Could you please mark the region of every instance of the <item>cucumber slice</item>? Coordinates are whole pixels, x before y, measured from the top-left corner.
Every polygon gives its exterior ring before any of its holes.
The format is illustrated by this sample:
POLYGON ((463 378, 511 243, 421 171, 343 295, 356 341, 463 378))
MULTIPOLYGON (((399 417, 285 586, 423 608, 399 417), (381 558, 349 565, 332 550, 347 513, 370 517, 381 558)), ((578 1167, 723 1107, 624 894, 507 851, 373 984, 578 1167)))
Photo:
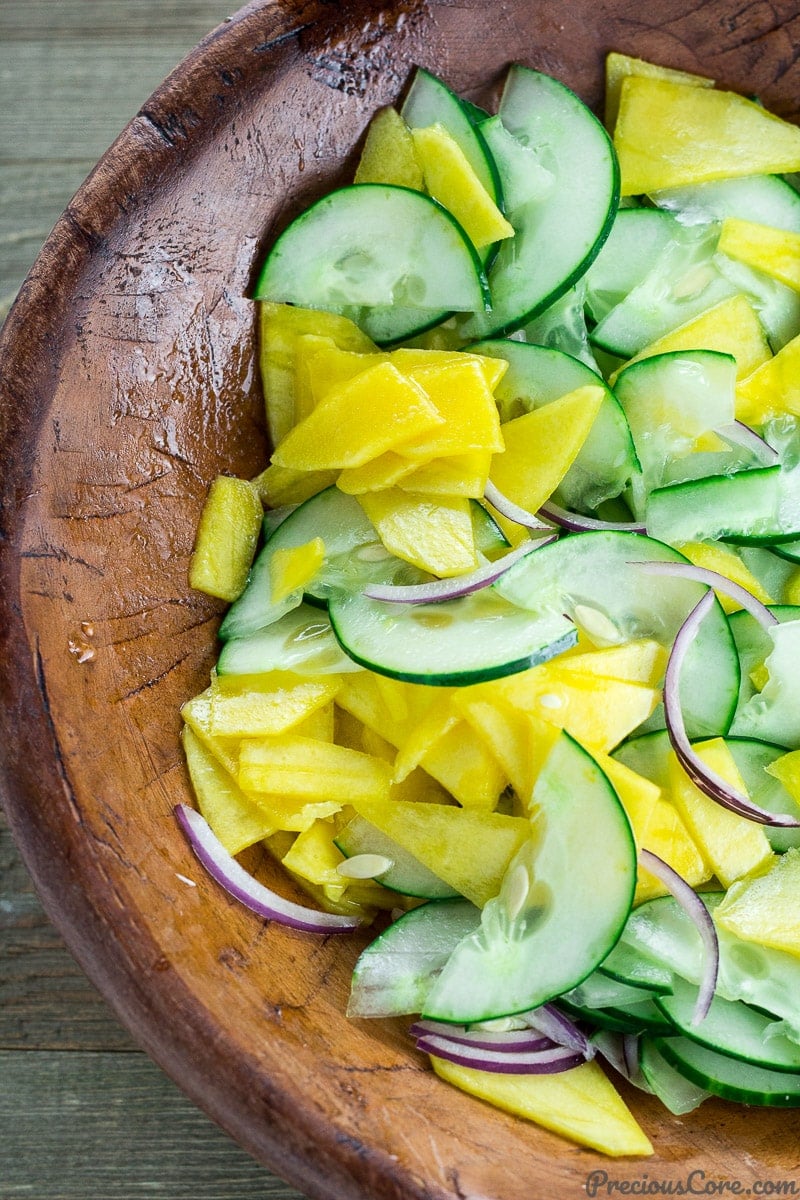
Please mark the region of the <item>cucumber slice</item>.
POLYGON ((285 302, 346 315, 379 344, 404 339, 455 311, 484 311, 490 300, 480 258, 458 222, 432 198, 410 189, 384 184, 354 184, 328 194, 295 219, 276 241, 268 255, 255 289, 255 299, 285 302))
MULTIPOLYGON (((659 579, 657 603, 654 599, 652 578, 630 564, 640 561, 686 561, 679 552, 646 536, 621 532, 595 532, 572 535, 545 546, 510 569, 494 588, 518 607, 528 609, 540 616, 547 612, 567 613, 588 629, 590 621, 608 628, 608 640, 624 641, 641 637, 653 637, 670 647, 680 625, 707 589, 688 580, 664 577, 659 579)), ((726 733, 730 725, 739 694, 739 660, 723 608, 716 603, 688 654, 682 675, 681 700, 690 736, 698 737, 726 733)))
POLYGON ((567 508, 591 511, 604 501, 620 495, 639 468, 627 420, 615 395, 590 367, 558 349, 503 339, 481 341, 469 347, 470 352, 502 359, 510 365, 495 391, 503 419, 508 420, 549 403, 586 384, 603 385, 606 393, 596 419, 584 444, 559 487, 559 499, 567 508))
MULTIPOLYGON (((652 356, 635 362, 620 373, 615 384, 615 392, 629 425, 636 453, 642 468, 644 487, 649 491, 692 469, 691 460, 698 456, 693 448, 698 438, 733 421, 736 380, 736 360, 731 355, 699 350, 688 352, 671 352, 652 356)), ((722 458, 738 462, 742 454, 729 450, 722 458)), ((702 454, 703 463, 710 457, 715 460, 719 457, 702 454)))
POLYGON ((217 674, 255 674, 279 670, 312 675, 353 672, 363 669, 343 652, 336 639, 327 614, 314 607, 301 604, 268 626, 245 637, 231 638, 223 644, 217 663, 217 674))
POLYGON ((630 947, 619 941, 599 967, 598 974, 607 976, 613 980, 634 987, 642 988, 653 993, 667 993, 672 990, 674 976, 670 970, 659 966, 630 947))
POLYGON ((618 211, 607 240, 585 276, 587 311, 595 323, 599 322, 635 288, 642 282, 678 231, 677 221, 670 214, 649 208, 631 208, 618 211))
POLYGON ((382 886, 402 894, 429 899, 454 898, 459 894, 403 847, 363 817, 356 815, 343 827, 334 840, 338 848, 348 858, 365 853, 382 855, 392 860, 392 866, 380 876, 380 882, 382 886))
POLYGON ((576 643, 577 633, 574 624, 560 612, 543 613, 536 618, 505 600, 493 586, 452 601, 416 605, 385 603, 369 599, 359 592, 340 592, 329 598, 329 616, 337 638, 348 656, 377 673, 402 680, 438 686, 457 686, 475 683, 518 672, 545 661, 576 643))
POLYGON ((554 180, 552 172, 542 165, 533 149, 526 147, 505 128, 499 116, 492 116, 481 123, 480 131, 498 170, 502 184, 506 213, 512 215, 524 205, 543 200, 553 186, 554 180))
POLYGON ((694 1084, 717 1096, 747 1104, 778 1107, 800 1107, 800 1075, 770 1070, 734 1059, 682 1037, 656 1037, 654 1041, 655 1048, 661 1053, 667 1062, 694 1084))
POLYGON ((473 1022, 529 1010, 576 986, 591 973, 616 942, 631 905, 636 875, 636 850, 628 820, 612 786, 596 763, 572 738, 562 733, 547 759, 535 785, 532 804, 534 836, 513 858, 498 896, 483 907, 480 927, 459 943, 425 999, 424 1012, 427 1017, 456 1022, 473 1022))
POLYGON ((558 1003, 572 1017, 598 1029, 627 1034, 640 1034, 644 1032, 655 1034, 671 1033, 675 1030, 659 1011, 650 999, 625 1007, 598 1007, 594 1008, 574 1002, 571 998, 571 993, 559 998, 558 1003))
POLYGON ((685 981, 676 978, 673 994, 655 997, 655 1004, 679 1033, 687 1038, 715 1051, 754 1065, 777 1071, 800 1072, 800 1044, 768 1027, 775 1024, 774 1019, 738 1001, 730 1001, 716 995, 705 1018, 698 1024, 693 1024, 693 1016, 698 989, 685 981))
POLYGON ((619 170, 609 137, 596 117, 580 99, 560 82, 517 64, 509 69, 499 111, 504 128, 523 145, 520 155, 525 161, 533 150, 539 164, 552 173, 555 182, 542 199, 522 206, 510 214, 517 236, 502 243, 490 272, 491 312, 479 310, 459 324, 464 340, 497 336, 520 327, 547 308, 585 273, 608 235, 617 209, 619 194, 619 170))
MULTIPOLYGON (((727 1000, 740 1001, 786 1022, 786 1032, 800 1039, 800 960, 791 954, 740 940, 719 927, 720 966, 716 994, 727 1000)), ((620 944, 635 950, 694 985, 699 985, 702 973, 702 948, 699 935, 694 925, 671 897, 662 897, 643 903, 631 914, 621 936, 620 944)), ((702 899, 712 914, 725 893, 702 892, 702 899)))
POLYGON ((220 627, 219 635, 222 640, 246 637, 269 625, 302 601, 302 590, 292 593, 282 601, 273 602, 270 590, 270 563, 275 550, 302 546, 316 537, 321 537, 325 543, 326 561, 317 578, 307 590, 313 596, 323 599, 333 578, 338 582, 349 577, 368 578, 388 555, 383 549, 374 528, 356 499, 341 492, 334 485, 305 501, 278 526, 269 538, 253 564, 246 589, 229 609, 220 627))
POLYGON ((800 532, 800 517, 792 491, 796 486, 791 476, 778 465, 738 471, 731 475, 715 475, 658 488, 649 494, 646 505, 646 523, 649 535, 676 544, 716 539, 722 539, 738 543, 767 544, 796 540, 800 532))
POLYGON ((764 687, 738 706, 732 729, 735 735, 773 743, 788 749, 800 749, 800 679, 797 672, 797 662, 800 655, 800 618, 781 622, 765 631, 768 649, 764 659, 769 675, 764 687))
POLYGON ((671 1066, 648 1037, 640 1041, 639 1067, 644 1080, 654 1095, 658 1097, 668 1110, 675 1115, 682 1115, 695 1109, 711 1095, 708 1091, 693 1084, 671 1066))
POLYGON ((749 176, 721 180, 657 191, 649 197, 659 208, 675 215, 684 224, 708 223, 734 216, 790 232, 800 232, 800 197, 785 180, 777 176, 749 176))
POLYGON ((593 344, 608 352, 628 359, 664 335, 737 292, 738 288, 721 274, 713 260, 720 231, 716 226, 681 227, 676 223, 675 234, 645 278, 605 315, 590 334, 593 344))
POLYGON ((431 901, 407 913, 392 924, 361 953, 354 969, 347 1011, 349 1017, 379 1017, 421 1013, 428 992, 456 946, 480 924, 480 910, 463 898, 431 901))
POLYGON ((641 1004, 652 998, 653 993, 641 986, 631 985, 612 978, 599 969, 588 976, 576 987, 565 992, 560 999, 589 1010, 597 1008, 624 1008, 641 1004))

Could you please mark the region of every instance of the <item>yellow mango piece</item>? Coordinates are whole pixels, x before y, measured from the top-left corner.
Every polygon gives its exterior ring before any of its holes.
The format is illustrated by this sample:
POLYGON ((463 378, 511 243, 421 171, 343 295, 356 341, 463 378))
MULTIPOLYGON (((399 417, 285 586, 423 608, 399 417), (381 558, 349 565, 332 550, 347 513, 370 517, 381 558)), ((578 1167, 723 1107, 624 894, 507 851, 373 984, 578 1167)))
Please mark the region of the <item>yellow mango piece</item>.
POLYGON ((730 177, 797 172, 800 167, 800 130, 735 92, 695 87, 667 80, 633 75, 623 79, 613 141, 620 164, 622 196, 636 195, 673 187, 730 177))
MULTIPOLYGON (((724 808, 698 789, 683 770, 675 756, 671 752, 669 772, 671 797, 701 853, 724 887, 729 887, 734 881, 755 870, 771 859, 772 851, 763 827, 724 808)), ((732 755, 722 738, 715 738, 696 745, 695 750, 707 766, 728 783, 746 795, 747 791, 732 755)))
POLYGON ((463 719, 447 730, 425 753, 420 763, 427 773, 440 783, 463 807, 473 809, 494 810, 507 781, 503 771, 484 745, 476 740, 470 727, 463 719))
POLYGON ((447 348, 424 348, 403 346, 389 352, 389 360, 402 372, 407 372, 413 375, 421 369, 442 367, 449 363, 461 363, 469 361, 480 366, 486 385, 492 393, 508 370, 508 362, 502 358, 476 354, 470 351, 464 351, 447 348))
POLYGON ((604 391, 600 386, 586 385, 548 404, 516 418, 501 426, 506 451, 493 457, 490 473, 491 480, 505 496, 533 513, 551 496, 573 462, 587 437, 604 398, 604 391))
POLYGON ((560 732, 556 727, 518 709, 511 704, 484 699, 472 688, 466 687, 458 690, 452 701, 454 706, 495 759, 518 797, 527 805, 539 773, 560 732))
MULTIPOLYGON (((772 354, 763 325, 749 300, 742 293, 726 299, 647 346, 626 364, 667 352, 702 349, 712 350, 734 356, 737 366, 737 379, 744 379, 762 364, 771 359, 772 354)), ((618 371, 609 379, 613 387, 618 371)))
POLYGON ((717 250, 769 275, 796 291, 800 291, 800 234, 733 217, 723 219, 717 250))
MULTIPOLYGON (((413 731, 413 717, 407 704, 400 712, 392 702, 385 684, 392 684, 398 681, 383 680, 375 673, 364 671, 344 678, 336 699, 336 705, 396 747, 413 731)), ((396 690, 402 695, 402 685, 398 683, 396 690)))
MULTIPOLYGON (((335 898, 327 894, 328 888, 309 881, 299 874, 292 874, 292 877, 300 888, 321 908, 328 911, 356 917, 365 925, 369 925, 376 917, 376 906, 361 903, 358 898, 351 898, 349 888, 335 898)), ((281 863, 292 847, 298 835, 288 831, 278 830, 262 843, 266 850, 281 863)))
POLYGON ((377 347, 353 322, 342 316, 269 301, 260 301, 259 306, 259 365, 266 406, 267 424, 273 447, 278 445, 297 421, 295 402, 297 339, 305 334, 314 334, 331 338, 339 348, 366 353, 377 351, 377 347))
POLYGON ((660 698, 659 690, 642 684, 590 675, 583 676, 560 669, 558 663, 548 663, 483 686, 492 689, 497 696, 542 721, 569 733, 590 751, 610 752, 640 724, 652 714, 660 698))
POLYGON ((390 360, 390 356, 382 352, 360 352, 343 348, 337 345, 333 338, 312 334, 305 334, 298 338, 295 355, 296 423, 311 412, 331 389, 348 381, 370 367, 390 360))
POLYGON ((452 213, 474 245, 479 250, 514 235, 514 231, 484 187, 459 145, 443 126, 437 125, 411 130, 416 156, 422 167, 426 189, 434 198, 452 213))
POLYGON ((516 1116, 525 1118, 574 1142, 590 1147, 610 1156, 647 1156, 653 1154, 653 1147, 609 1079, 595 1061, 552 1075, 520 1075, 486 1072, 431 1057, 433 1069, 440 1078, 464 1091, 516 1116))
MULTIPOLYGON (((693 564, 706 569, 713 570, 745 588, 764 604, 774 604, 775 600, 767 593, 762 584, 752 573, 742 560, 732 551, 716 543, 686 543, 676 547, 693 564)), ((731 613, 739 610, 741 605, 721 590, 714 589, 726 613, 731 613)))
POLYGON ((715 920, 720 927, 742 939, 800 956, 800 849, 791 849, 780 855, 772 856, 761 871, 732 885, 715 912, 715 920))
POLYGON ((478 499, 483 497, 489 475, 492 456, 490 452, 477 452, 440 457, 416 467, 409 459, 402 460, 410 470, 397 477, 394 482, 401 490, 436 495, 447 495, 478 499))
POLYGON ((270 739, 244 739, 241 744, 239 760, 239 784, 244 790, 312 800, 350 802, 360 797, 388 797, 392 771, 386 763, 347 748, 301 736, 286 734, 270 739))
POLYGON ((559 671, 568 675, 600 676, 611 679, 644 684, 650 687, 661 686, 667 661, 667 652, 663 646, 653 639, 643 638, 632 640, 622 644, 588 651, 574 648, 560 655, 558 661, 559 671))
POLYGON ((221 737, 213 733, 211 727, 211 687, 186 702, 181 709, 181 715, 184 722, 205 748, 235 781, 238 777, 238 762, 240 739, 236 737, 221 737))
POLYGON ((498 893, 503 876, 513 855, 530 837, 530 823, 527 817, 517 817, 439 804, 357 801, 352 805, 358 813, 386 834, 453 888, 480 908, 498 893))
POLYGON ((333 890, 330 898, 340 898, 345 892, 346 880, 336 872, 337 866, 344 861, 344 856, 334 843, 336 828, 330 820, 317 819, 294 840, 291 848, 282 860, 284 867, 295 875, 320 886, 332 885, 333 890))
POLYGON ((325 555, 325 545, 322 538, 317 537, 300 546, 276 549, 271 557, 269 567, 271 599, 274 603, 278 603, 295 591, 303 589, 317 574, 324 563, 325 555))
POLYGON ((604 123, 609 132, 613 133, 618 113, 621 88, 623 80, 630 75, 636 75, 662 79, 697 87, 714 87, 714 80, 707 77, 665 67, 634 57, 611 51, 606 57, 605 66, 605 100, 604 123))
POLYGON ((795 801, 800 803, 800 750, 794 750, 781 756, 765 767, 766 772, 779 780, 795 801))
MULTIPOLYGON (((711 878, 712 873, 690 835, 678 811, 657 785, 609 756, 595 753, 594 757, 614 787, 630 821, 637 848, 646 848, 664 860, 694 888, 711 878)), ((634 903, 639 904, 648 899, 667 894, 667 890, 659 880, 639 865, 634 903)))
POLYGON ((182 731, 182 741, 188 769, 198 808, 221 843, 230 854, 235 855, 274 832, 275 827, 263 810, 245 795, 230 775, 199 739, 187 724, 182 731))
POLYGON ((359 467, 348 468, 340 472, 336 484, 342 492, 352 495, 361 495, 369 492, 385 490, 397 484, 416 471, 414 462, 402 457, 396 451, 387 451, 359 467))
POLYGON ((257 545, 263 514, 262 505, 257 491, 249 481, 227 476, 217 476, 211 485, 201 514, 189 569, 189 583, 192 588, 227 601, 234 601, 244 589, 257 545))
POLYGON ((405 443, 398 450, 399 454, 421 464, 434 458, 478 452, 503 452, 504 444, 496 402, 487 384, 483 366, 479 361, 466 356, 437 366, 406 367, 406 375, 423 388, 446 424, 422 437, 405 443))
POLYGON ((748 424, 761 425, 772 418, 787 413, 793 416, 800 416, 800 335, 782 347, 778 353, 760 365, 748 376, 737 383, 735 403, 735 418, 748 424))
POLYGON ((270 821, 275 829, 283 832, 302 833, 312 826, 317 820, 329 820, 341 811, 344 802, 340 800, 309 800, 302 797, 286 796, 255 791, 247 794, 270 821))
POLYGON ((275 671, 256 675, 230 675, 214 676, 210 691, 210 706, 209 727, 211 735, 247 737, 275 736, 284 733, 333 700, 341 684, 341 677, 334 674, 318 677, 300 677, 288 672, 275 671))
POLYGON ((291 470, 271 463, 267 468, 251 481, 265 508, 277 508, 287 505, 298 505, 337 482, 337 471, 314 471, 310 472, 291 470))
POLYGON ((273 454, 273 463, 297 470, 322 470, 360 466, 384 452, 444 424, 443 419, 420 387, 387 362, 379 362, 328 392, 314 410, 289 432, 273 454))
POLYGON ((421 192, 424 188, 423 170, 418 160, 411 132, 395 108, 388 106, 378 110, 370 121, 365 142, 354 177, 354 183, 381 183, 407 187, 421 192))
POLYGON ((451 705, 452 689, 437 689, 435 697, 421 719, 415 722, 411 733, 406 737, 398 748, 394 766, 394 782, 401 782, 416 768, 421 764, 427 753, 433 749, 437 742, 453 729, 460 719, 458 714, 451 705))
POLYGON ((471 514, 468 500, 461 497, 428 497, 395 489, 361 495, 358 499, 367 516, 374 526, 384 546, 393 554, 438 577, 458 576, 478 567, 471 514))

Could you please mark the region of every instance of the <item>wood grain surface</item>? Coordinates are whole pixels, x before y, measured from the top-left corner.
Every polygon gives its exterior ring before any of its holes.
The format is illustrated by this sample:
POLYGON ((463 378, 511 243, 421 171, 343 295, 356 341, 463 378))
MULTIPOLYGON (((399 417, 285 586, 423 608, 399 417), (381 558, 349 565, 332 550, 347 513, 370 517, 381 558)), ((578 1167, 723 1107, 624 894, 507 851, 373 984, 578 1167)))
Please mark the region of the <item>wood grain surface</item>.
MULTIPOLYGON (((127 1200, 155 1194, 169 1200, 294 1200, 302 1195, 254 1161, 182 1094, 173 1082, 141 1051, 79 967, 44 912, 17 853, 0 808, 0 1200, 127 1200)), ((0 0, 0 295, 0 324, 52 226, 97 160, 165 76, 200 39, 236 8, 232 0, 0 0)))
MULTIPOLYGON (((489 102, 510 59, 562 77, 593 105, 601 99, 603 55, 613 48, 710 74, 796 118, 800 93, 796 52, 797 4, 661 1, 656 9, 637 0, 502 0, 252 1, 149 98, 58 223, 3 330, 0 502, 0 754, 9 820, 51 915, 77 959, 151 1056, 243 1146, 317 1200, 540 1200, 581 1195, 588 1172, 605 1165, 595 1154, 480 1104, 436 1080, 398 1022, 348 1021, 343 1017, 352 967, 364 939, 309 938, 261 921, 224 897, 197 868, 173 819, 173 805, 189 796, 178 740, 180 704, 207 681, 220 606, 187 591, 187 564, 208 481, 221 470, 252 476, 266 459, 263 402, 254 365, 254 311, 247 292, 262 251, 285 215, 347 176, 373 109, 397 97, 415 62, 430 67, 479 102, 489 102), (85 623, 91 624, 94 658, 81 663, 69 645, 85 623)), ((49 997, 84 988, 70 966, 49 966, 48 928, 24 897, 10 923, 8 1021, 31 1040, 9 1041, 0 1065, 8 1142, 0 1170, 16 1172, 0 1196, 54 1197, 165 1194, 169 1198, 269 1194, 266 1177, 237 1156, 224 1168, 216 1133, 182 1133, 196 1118, 155 1073, 146 1101, 138 1075, 151 1070, 108 1025, 100 1007, 66 1038, 71 1050, 52 1049, 64 1030, 49 997), (93 1114, 64 1155, 66 1115, 86 1104, 93 1114), (39 928, 32 960, 14 976, 27 920, 39 928), (132 1063, 125 1092, 116 1091, 119 1064, 132 1063), (44 998, 33 1001, 32 977, 46 979, 44 998), (200 1164, 194 1146, 216 1146, 200 1164)), ((180 51, 176 5, 109 5, 97 38, 89 20, 103 4, 51 3, 25 35, 27 6, 9 5, 3 77, 15 73, 12 162, 33 170, 30 131, 59 151, 54 124, 70 106, 53 101, 50 77, 58 63, 73 98, 104 72, 92 101, 64 132, 62 165, 81 171, 111 136, 102 123, 114 96, 136 110, 151 86, 142 76, 149 42, 180 51), (176 23, 154 38, 160 8, 176 23), (35 97, 30 77, 37 61, 45 81, 35 97), (113 70, 104 50, 121 38, 113 70)), ((634 1104, 657 1149, 645 1171, 672 1184, 702 1170, 717 1180, 794 1179, 799 1169, 795 1118, 710 1102, 689 1120, 671 1119, 646 1095, 634 1104)), ((642 1162, 614 1163, 613 1176, 629 1183, 642 1177, 642 1162)), ((20 220, 36 209, 20 201, 20 220)))

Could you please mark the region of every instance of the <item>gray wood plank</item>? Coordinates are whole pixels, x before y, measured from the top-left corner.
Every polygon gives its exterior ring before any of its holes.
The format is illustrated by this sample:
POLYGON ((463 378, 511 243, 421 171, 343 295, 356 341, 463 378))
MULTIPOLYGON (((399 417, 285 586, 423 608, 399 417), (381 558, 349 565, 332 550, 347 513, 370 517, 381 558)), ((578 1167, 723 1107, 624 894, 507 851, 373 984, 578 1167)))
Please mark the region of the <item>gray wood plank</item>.
POLYGON ((132 0, 22 0, 0 0, 0 27, 4 39, 77 40, 90 37, 94 40, 108 39, 116 43, 127 37, 152 36, 157 30, 158 36, 179 37, 188 45, 195 42, 240 7, 235 0, 132 0))
POLYGON ((301 1194, 259 1166, 191 1104, 151 1062, 142 1055, 102 1053, 40 1053, 32 1052, 0 1053, 0 1196, 5 1200, 133 1200, 153 1196, 175 1200, 303 1200, 301 1194))

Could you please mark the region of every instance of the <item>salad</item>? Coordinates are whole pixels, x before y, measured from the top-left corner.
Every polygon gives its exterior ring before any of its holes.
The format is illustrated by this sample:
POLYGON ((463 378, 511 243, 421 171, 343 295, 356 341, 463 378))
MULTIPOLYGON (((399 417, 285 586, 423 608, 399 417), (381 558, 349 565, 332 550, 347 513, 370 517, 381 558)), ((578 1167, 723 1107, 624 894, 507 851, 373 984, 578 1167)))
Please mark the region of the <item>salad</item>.
POLYGON ((374 925, 375 936, 354 965, 349 1015, 401 1018, 441 1079, 608 1155, 649 1155, 653 1146, 613 1083, 619 1076, 683 1115, 712 1095, 755 1105, 800 1106, 800 288, 800 130, 710 80, 611 53, 604 124, 559 80, 515 64, 493 116, 418 68, 402 105, 374 115, 353 182, 324 196, 289 224, 269 248, 257 285, 261 369, 273 456, 254 481, 221 476, 212 483, 192 555, 190 585, 230 603, 219 630, 221 650, 208 688, 183 706, 185 754, 198 806, 176 809, 193 849, 218 882, 263 917, 324 936, 374 925), (235 856, 263 841, 311 901, 288 902, 247 873, 235 856))

